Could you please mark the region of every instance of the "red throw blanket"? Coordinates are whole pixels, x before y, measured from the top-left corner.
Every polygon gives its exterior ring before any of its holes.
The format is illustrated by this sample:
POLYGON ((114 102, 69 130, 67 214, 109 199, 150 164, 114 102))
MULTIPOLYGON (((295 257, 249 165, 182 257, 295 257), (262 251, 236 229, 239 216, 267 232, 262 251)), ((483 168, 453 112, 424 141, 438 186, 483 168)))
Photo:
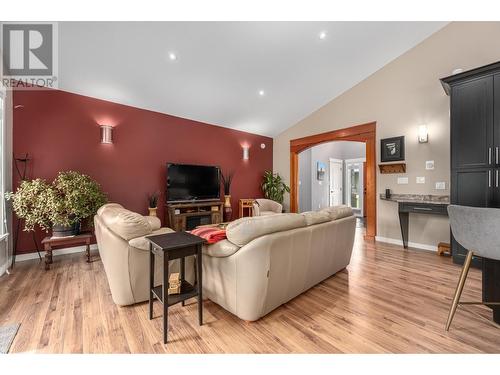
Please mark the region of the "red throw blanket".
POLYGON ((215 227, 201 227, 193 230, 190 233, 205 239, 209 245, 218 242, 227 238, 226 235, 226 230, 215 227))

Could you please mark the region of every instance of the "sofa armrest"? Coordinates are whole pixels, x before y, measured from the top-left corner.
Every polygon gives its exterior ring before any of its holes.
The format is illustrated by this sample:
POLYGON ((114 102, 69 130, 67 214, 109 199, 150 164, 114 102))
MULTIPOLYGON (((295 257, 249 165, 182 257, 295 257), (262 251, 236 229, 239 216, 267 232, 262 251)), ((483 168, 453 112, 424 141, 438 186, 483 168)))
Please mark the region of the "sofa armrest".
POLYGON ((129 245, 139 250, 144 251, 149 251, 150 249, 150 243, 148 239, 146 238, 147 236, 158 235, 167 233, 171 233, 175 232, 172 229, 164 227, 165 228, 160 228, 147 235, 134 238, 128 241, 129 245))
POLYGON ((151 227, 152 232, 161 228, 161 222, 159 218, 155 216, 144 216, 144 218, 148 223, 151 227))
POLYGON ((213 257, 217 257, 221 258, 230 256, 236 253, 240 248, 240 247, 234 244, 225 238, 224 240, 218 242, 213 244, 207 244, 203 245, 202 251, 204 255, 207 255, 213 257))

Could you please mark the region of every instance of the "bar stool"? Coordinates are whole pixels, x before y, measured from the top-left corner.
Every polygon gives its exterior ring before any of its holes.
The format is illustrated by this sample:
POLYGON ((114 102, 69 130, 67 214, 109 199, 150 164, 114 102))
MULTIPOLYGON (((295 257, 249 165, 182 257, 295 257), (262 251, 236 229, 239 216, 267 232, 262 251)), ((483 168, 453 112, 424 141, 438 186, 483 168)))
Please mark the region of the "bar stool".
POLYGON ((460 298, 469 270, 473 255, 478 257, 496 260, 500 260, 500 209, 494 208, 484 208, 450 205, 448 208, 451 230, 456 241, 468 251, 462 269, 448 317, 445 330, 448 331, 456 311, 458 305, 474 305, 479 304, 496 305, 500 305, 500 302, 460 302, 460 298))

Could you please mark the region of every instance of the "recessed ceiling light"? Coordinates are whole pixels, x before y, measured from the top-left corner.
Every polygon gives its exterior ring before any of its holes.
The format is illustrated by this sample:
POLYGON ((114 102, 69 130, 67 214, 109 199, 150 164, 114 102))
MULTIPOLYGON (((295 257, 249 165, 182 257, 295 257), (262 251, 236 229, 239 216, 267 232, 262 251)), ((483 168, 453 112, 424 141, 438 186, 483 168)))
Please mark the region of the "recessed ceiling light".
POLYGON ((326 31, 321 31, 318 36, 319 36, 319 39, 323 40, 325 39, 327 35, 326 31))
POLYGON ((177 59, 177 55, 173 52, 170 52, 168 56, 170 57, 168 58, 172 61, 175 61, 177 59))
POLYGON ((263 90, 259 90, 258 92, 259 96, 264 96, 265 95, 265 91, 263 90))

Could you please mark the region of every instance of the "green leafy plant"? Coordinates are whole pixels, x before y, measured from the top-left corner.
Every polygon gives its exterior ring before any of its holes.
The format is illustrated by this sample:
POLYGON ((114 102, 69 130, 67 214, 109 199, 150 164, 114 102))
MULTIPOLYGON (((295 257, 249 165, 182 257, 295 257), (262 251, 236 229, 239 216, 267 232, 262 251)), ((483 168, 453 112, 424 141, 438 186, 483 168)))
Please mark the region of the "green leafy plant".
POLYGON ((158 191, 148 195, 148 198, 149 208, 157 208, 158 205, 158 201, 160 193, 158 191))
POLYGON ((35 225, 39 225, 43 230, 47 231, 54 225, 68 226, 88 219, 94 216, 98 210, 107 200, 98 183, 88 176, 74 171, 59 172, 55 180, 50 184, 41 178, 29 181, 22 181, 15 193, 11 192, 6 194, 6 198, 12 201, 13 209, 18 217, 25 220, 25 226, 24 230, 29 231, 34 230, 35 225))
POLYGON ((279 174, 274 174, 270 171, 266 171, 263 176, 263 180, 261 186, 262 190, 264 194, 265 198, 270 199, 277 202, 281 204, 283 203, 285 193, 289 193, 290 189, 279 174))

